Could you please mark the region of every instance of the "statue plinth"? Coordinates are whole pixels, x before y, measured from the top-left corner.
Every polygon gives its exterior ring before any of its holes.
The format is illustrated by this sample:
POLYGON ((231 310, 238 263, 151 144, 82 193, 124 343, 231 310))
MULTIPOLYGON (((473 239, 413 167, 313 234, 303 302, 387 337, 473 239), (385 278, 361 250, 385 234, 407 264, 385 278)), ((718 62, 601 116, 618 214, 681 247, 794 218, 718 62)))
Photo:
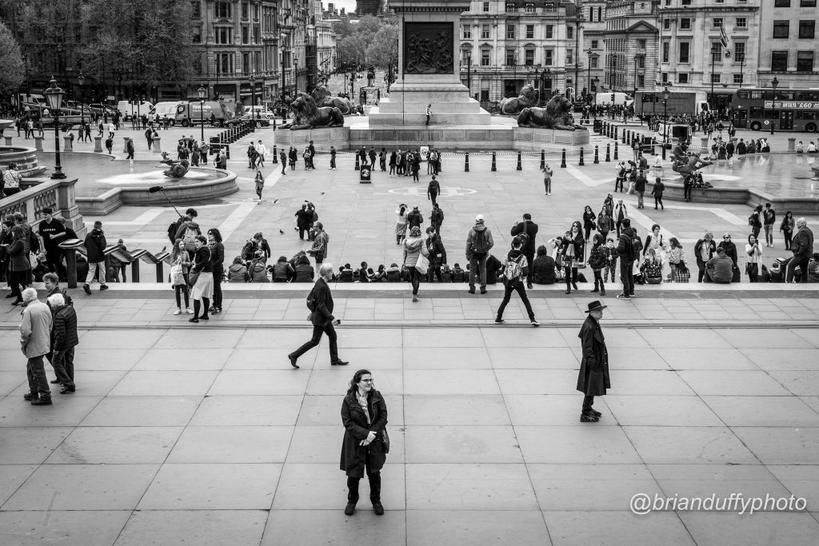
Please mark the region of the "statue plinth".
POLYGON ((399 79, 392 85, 389 97, 381 100, 377 109, 370 112, 370 126, 416 126, 427 125, 426 112, 429 104, 431 112, 429 126, 450 125, 489 125, 491 116, 482 109, 477 101, 469 97, 469 90, 460 81, 459 50, 460 15, 469 8, 471 2, 462 0, 447 1, 435 0, 400 0, 389 4, 399 17, 399 79))

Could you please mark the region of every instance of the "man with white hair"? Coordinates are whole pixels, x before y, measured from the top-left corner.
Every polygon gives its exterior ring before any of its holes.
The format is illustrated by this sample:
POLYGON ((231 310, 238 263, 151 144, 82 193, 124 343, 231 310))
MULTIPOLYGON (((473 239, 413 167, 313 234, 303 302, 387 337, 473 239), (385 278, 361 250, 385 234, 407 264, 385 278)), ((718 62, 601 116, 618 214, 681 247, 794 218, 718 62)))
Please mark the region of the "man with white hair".
POLYGON ((297 361, 300 356, 314 347, 318 346, 323 332, 328 336, 330 346, 331 365, 336 366, 346 365, 350 363, 342 360, 338 357, 337 338, 334 325, 339 325, 341 321, 332 315, 334 304, 331 292, 327 283, 332 280, 334 266, 330 263, 322 263, 319 269, 319 278, 307 298, 307 306, 310 311, 309 319, 313 325, 313 335, 311 339, 288 356, 292 367, 298 369, 297 361))
POLYGON ((32 288, 26 288, 22 293, 24 309, 20 326, 22 352, 27 358, 27 373, 30 392, 24 395, 25 400, 30 401, 32 405, 52 405, 50 390, 44 368, 43 357, 50 352, 50 339, 52 323, 52 317, 51 312, 47 305, 38 300, 36 290, 32 288))
POLYGON ((797 231, 794 235, 791 244, 791 249, 793 253, 793 257, 788 263, 786 267, 786 283, 793 282, 795 268, 799 265, 801 273, 801 282, 805 283, 808 282, 808 267, 809 261, 813 253, 814 239, 812 231, 807 227, 807 223, 805 217, 799 217, 796 221, 796 225, 797 231))
POLYGON ((51 339, 51 348, 52 352, 51 361, 56 377, 55 382, 62 385, 61 394, 75 393, 74 372, 74 356, 75 348, 78 344, 77 315, 72 305, 67 305, 64 296, 60 293, 54 293, 47 298, 48 306, 52 309, 53 323, 51 339))

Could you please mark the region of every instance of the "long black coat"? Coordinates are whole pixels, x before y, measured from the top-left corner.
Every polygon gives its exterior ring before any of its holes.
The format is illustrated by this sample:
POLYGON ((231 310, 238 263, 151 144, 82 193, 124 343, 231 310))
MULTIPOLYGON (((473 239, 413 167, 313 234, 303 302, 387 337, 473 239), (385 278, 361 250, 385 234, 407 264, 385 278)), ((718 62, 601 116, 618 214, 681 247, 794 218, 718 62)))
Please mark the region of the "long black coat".
POLYGON ((356 391, 348 392, 343 401, 341 409, 342 422, 345 428, 340 459, 340 469, 346 472, 347 476, 360 478, 364 476, 366 455, 369 451, 370 472, 381 470, 386 460, 383 443, 383 436, 387 421, 387 410, 385 402, 379 391, 373 389, 368 394, 368 410, 372 422, 368 424, 366 415, 357 402, 356 391), (376 432, 376 438, 367 446, 361 446, 360 442, 366 438, 371 430, 376 432))
POLYGON ((606 394, 606 389, 611 388, 609 373, 608 355, 602 330, 598 322, 589 315, 582 326, 578 336, 581 340, 582 355, 580 368, 577 383, 577 390, 591 396, 601 396, 606 394))
POLYGON ((330 289, 325 280, 320 277, 316 282, 307 299, 315 299, 315 311, 311 312, 310 319, 313 325, 323 327, 335 319, 332 314, 334 307, 334 303, 330 289))

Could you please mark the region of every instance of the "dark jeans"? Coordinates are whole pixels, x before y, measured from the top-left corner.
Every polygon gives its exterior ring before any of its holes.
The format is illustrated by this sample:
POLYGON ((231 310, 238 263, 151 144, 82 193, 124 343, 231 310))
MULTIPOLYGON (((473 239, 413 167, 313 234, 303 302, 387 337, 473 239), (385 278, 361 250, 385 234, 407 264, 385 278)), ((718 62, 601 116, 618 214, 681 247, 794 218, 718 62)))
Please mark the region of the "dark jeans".
MULTIPOLYGON (((370 499, 373 504, 381 503, 381 476, 379 470, 373 471, 370 467, 370 455, 368 448, 365 461, 366 474, 368 478, 370 487, 370 499)), ((348 502, 354 504, 358 503, 359 497, 359 484, 361 478, 357 477, 348 476, 347 480, 348 490, 348 502)))
POLYGON ((223 297, 221 285, 222 283, 223 274, 220 270, 214 273, 213 296, 213 308, 221 310, 222 306, 223 297))
POLYGON ((526 281, 528 286, 531 288, 533 281, 532 281, 534 257, 535 253, 533 249, 532 251, 526 251, 525 255, 527 259, 528 267, 528 272, 526 281))
POLYGON ((21 298, 21 293, 22 289, 28 287, 30 283, 29 281, 31 272, 30 270, 28 271, 9 271, 9 285, 11 289, 11 294, 17 296, 18 299, 21 298))
POLYGON ((44 367, 43 357, 44 355, 39 356, 28 359, 27 368, 27 374, 30 393, 35 394, 50 396, 50 390, 44 367))
POLYGON ((443 282, 442 278, 441 267, 440 265, 432 266, 431 264, 428 269, 427 280, 429 282, 433 282, 437 277, 437 282, 443 282))
POLYGON ((437 203, 437 196, 438 196, 437 192, 430 192, 430 198, 433 205, 436 205, 437 203))
POLYGON ((498 319, 502 319, 503 313, 510 300, 513 291, 517 292, 525 307, 530 320, 536 320, 522 280, 508 281, 505 286, 505 290, 503 299, 498 309, 497 316, 498 319))
POLYGON ((789 283, 793 281, 794 277, 794 271, 797 266, 799 266, 801 271, 801 283, 808 283, 808 268, 809 258, 806 256, 794 256, 788 263, 786 267, 786 278, 785 282, 789 283))
POLYGON ((632 274, 633 266, 633 261, 625 259, 621 257, 620 262, 620 274, 623 287, 623 294, 628 295, 634 295, 634 282, 632 274))
POLYGON ((318 325, 313 325, 313 334, 311 339, 305 343, 290 355, 296 359, 314 347, 318 346, 323 332, 327 335, 330 345, 330 351, 331 363, 339 362, 337 343, 337 336, 332 321, 328 321, 326 325, 322 326, 318 325))
POLYGON ((684 198, 687 202, 691 200, 691 194, 692 186, 688 184, 684 184, 684 198))
POLYGON ((469 284, 470 288, 474 288, 475 284, 476 276, 479 276, 479 279, 481 288, 485 288, 487 275, 486 270, 486 265, 488 254, 477 255, 473 253, 470 259, 469 284))
POLYGON ((412 286, 412 294, 417 296, 420 285, 421 277, 420 273, 414 266, 408 268, 409 272, 410 281, 412 286))
POLYGON ((605 295, 605 288, 603 279, 602 274, 602 270, 593 270, 594 280, 594 290, 600 290, 605 295))
POLYGON ((567 289, 571 289, 572 285, 576 285, 578 278, 578 269, 574 267, 566 266, 564 269, 564 273, 567 289))
POLYGON ((664 210, 664 205, 662 199, 662 195, 658 196, 655 195, 654 199, 655 203, 655 210, 659 204, 660 208, 664 210))
POLYGON ((175 293, 175 297, 176 303, 178 308, 182 309, 181 302, 181 294, 184 294, 185 309, 190 307, 188 285, 177 285, 174 287, 175 293))
POLYGON ((758 282, 758 263, 748 263, 746 267, 746 271, 748 275, 750 283, 758 282))
POLYGON ((702 261, 698 256, 697 258, 697 264, 699 272, 698 273, 698 282, 703 282, 705 276, 706 268, 705 266, 706 262, 702 261))
POLYGON ((785 244, 785 248, 786 250, 790 250, 791 248, 792 236, 792 231, 787 231, 783 230, 784 240, 785 244))
POLYGON ((74 359, 75 347, 54 352, 52 356, 51 363, 57 379, 63 386, 70 387, 74 387, 74 359))
POLYGON ((764 226, 765 238, 766 244, 774 245, 773 244, 773 225, 769 224, 765 225, 764 226))

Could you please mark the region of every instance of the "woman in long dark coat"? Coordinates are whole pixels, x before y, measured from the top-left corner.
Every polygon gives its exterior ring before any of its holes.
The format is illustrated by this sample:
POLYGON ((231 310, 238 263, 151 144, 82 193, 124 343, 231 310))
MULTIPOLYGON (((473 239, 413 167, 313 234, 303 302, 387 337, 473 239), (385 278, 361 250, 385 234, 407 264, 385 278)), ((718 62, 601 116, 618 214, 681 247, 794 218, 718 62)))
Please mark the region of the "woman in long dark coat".
POLYGON ((370 497, 375 515, 384 515, 384 509, 381 503, 381 478, 380 471, 385 462, 389 447, 385 429, 387 422, 387 409, 383 396, 374 388, 371 372, 362 368, 354 374, 341 408, 341 416, 345 430, 341 453, 340 468, 347 473, 348 502, 344 511, 347 516, 353 515, 359 496, 359 482, 366 472, 370 487, 370 497))
POLYGON ((609 373, 608 355, 604 337, 599 322, 602 317, 602 312, 607 306, 601 305, 600 301, 594 301, 588 304, 587 317, 581 328, 578 336, 581 340, 582 356, 576 389, 584 394, 582 410, 580 418, 580 422, 597 422, 602 414, 592 408, 594 396, 602 396, 606 394, 606 389, 611 388, 609 373))

